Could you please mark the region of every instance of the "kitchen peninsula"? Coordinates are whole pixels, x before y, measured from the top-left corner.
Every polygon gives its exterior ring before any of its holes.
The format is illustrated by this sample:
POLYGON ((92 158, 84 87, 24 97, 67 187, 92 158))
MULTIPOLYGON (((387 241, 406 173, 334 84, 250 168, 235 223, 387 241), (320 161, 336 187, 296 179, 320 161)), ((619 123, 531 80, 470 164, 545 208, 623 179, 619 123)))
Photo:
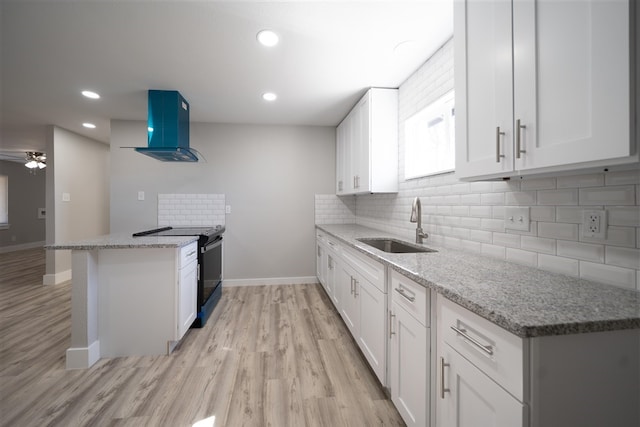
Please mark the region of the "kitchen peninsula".
POLYGON ((89 368, 101 358, 138 355, 157 355, 170 353, 189 327, 196 315, 197 271, 197 236, 155 237, 133 237, 127 234, 112 234, 82 241, 49 245, 44 248, 51 250, 72 250, 71 346, 66 353, 66 369, 89 368))

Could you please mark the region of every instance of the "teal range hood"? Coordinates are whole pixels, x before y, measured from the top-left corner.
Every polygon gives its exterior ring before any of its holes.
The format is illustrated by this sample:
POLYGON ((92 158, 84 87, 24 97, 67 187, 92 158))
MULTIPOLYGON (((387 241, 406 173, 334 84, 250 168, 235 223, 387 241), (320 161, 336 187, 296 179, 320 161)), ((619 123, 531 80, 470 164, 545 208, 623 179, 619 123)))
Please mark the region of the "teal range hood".
POLYGON ((136 151, 161 161, 188 162, 198 162, 197 151, 189 147, 189 104, 178 91, 148 90, 148 147, 135 147, 136 151))

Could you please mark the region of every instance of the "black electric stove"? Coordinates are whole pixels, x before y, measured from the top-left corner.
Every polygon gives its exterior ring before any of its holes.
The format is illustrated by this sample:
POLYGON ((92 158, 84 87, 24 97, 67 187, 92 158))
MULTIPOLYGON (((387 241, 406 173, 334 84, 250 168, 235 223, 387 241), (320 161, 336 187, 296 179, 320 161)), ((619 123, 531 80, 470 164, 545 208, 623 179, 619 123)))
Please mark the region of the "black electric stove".
POLYGON ((191 327, 200 328, 204 325, 221 297, 222 291, 222 252, 223 234, 226 226, 219 225, 214 227, 165 227, 134 233, 133 237, 152 236, 198 236, 198 312, 197 317, 191 327))

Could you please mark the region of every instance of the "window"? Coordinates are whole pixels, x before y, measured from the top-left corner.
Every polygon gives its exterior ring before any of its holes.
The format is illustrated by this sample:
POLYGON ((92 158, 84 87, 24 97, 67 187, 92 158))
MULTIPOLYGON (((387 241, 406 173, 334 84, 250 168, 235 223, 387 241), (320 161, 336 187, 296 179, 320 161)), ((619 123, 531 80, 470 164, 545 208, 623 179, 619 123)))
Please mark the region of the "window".
POLYGON ((455 170, 455 122, 454 91, 452 90, 441 97, 422 110, 405 121, 405 179, 415 178, 455 170))
POLYGON ((0 228, 6 228, 8 225, 8 176, 4 175, 0 175, 0 228))

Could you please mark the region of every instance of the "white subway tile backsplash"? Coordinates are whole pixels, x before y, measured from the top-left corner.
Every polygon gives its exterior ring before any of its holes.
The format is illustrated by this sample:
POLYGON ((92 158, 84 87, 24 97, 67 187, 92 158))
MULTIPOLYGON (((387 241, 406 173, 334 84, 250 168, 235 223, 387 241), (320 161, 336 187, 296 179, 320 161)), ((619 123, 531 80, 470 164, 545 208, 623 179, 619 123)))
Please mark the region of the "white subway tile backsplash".
POLYGON ((536 205, 536 191, 522 191, 520 192, 509 192, 505 194, 505 204, 508 205, 521 206, 536 205))
POLYGON ((538 236, 542 237, 566 240, 579 240, 579 228, 578 224, 542 222, 538 222, 538 236))
POLYGON ((498 246, 490 244, 482 243, 481 250, 481 254, 484 255, 502 259, 505 259, 506 247, 498 246))
POLYGON ((545 270, 559 273, 576 277, 579 277, 579 261, 574 259, 544 254, 538 254, 538 267, 545 270))
POLYGON ((201 194, 203 193, 191 194, 177 193, 175 194, 158 194, 158 226, 196 226, 205 227, 225 224, 225 194, 201 194))
POLYGON ((556 217, 556 208, 552 206, 530 206, 530 216, 532 221, 555 221, 556 217))
POLYGON ((558 190, 541 190, 537 191, 537 205, 578 205, 578 189, 560 189, 558 190))
POLYGON ((466 205, 480 205, 481 203, 481 195, 479 194, 463 194, 465 195, 461 195, 461 204, 466 205))
POLYGON ((521 235, 493 232, 493 244, 506 247, 520 248, 521 235))
POLYGON ((512 248, 506 248, 506 259, 509 261, 524 265, 536 267, 537 265, 537 253, 518 249, 512 248))
POLYGON ((557 242, 557 255, 576 259, 604 263, 604 245, 600 245, 576 242, 559 240, 557 242))
POLYGON ((481 221, 481 229, 485 230, 498 231, 504 231, 504 220, 500 219, 496 219, 482 218, 481 221))
POLYGON ((553 256, 556 252, 556 240, 554 239, 543 238, 528 236, 521 236, 521 249, 541 253, 552 254, 553 256))
POLYGON ((580 241, 598 243, 615 246, 632 247, 636 246, 637 242, 633 227, 627 227, 609 226, 607 229, 606 237, 605 241, 593 238, 580 236, 580 241))
MULTIPOLYGON (((556 209, 556 221, 564 223, 573 223, 578 224, 582 222, 582 211, 588 208, 583 207, 570 206, 557 206, 556 209)), ((594 209, 591 207, 587 209, 594 209)))
POLYGON ((469 216, 473 217, 486 218, 491 218, 492 216, 492 211, 491 206, 470 206, 469 209, 469 216))
POLYGON ((482 194, 481 195, 481 204, 484 205, 503 205, 505 204, 504 199, 505 201, 504 193, 484 193, 482 194))
POLYGON ((591 187, 596 187, 604 185, 604 176, 601 174, 592 174, 588 175, 565 176, 557 178, 557 189, 564 188, 591 187))
POLYGON ((492 233, 488 231, 478 230, 469 230, 469 240, 485 243, 492 243, 492 233))
POLYGON ((579 205, 631 205, 635 204, 635 187, 631 185, 626 186, 612 186, 606 187, 584 188, 579 190, 579 205))
POLYGON ((606 264, 635 269, 640 269, 640 250, 633 248, 625 248, 621 247, 607 246, 605 250, 605 262, 606 264))
POLYGON ((521 181, 520 186, 522 190, 539 190, 556 189, 556 178, 545 178, 541 179, 525 179, 521 181))
POLYGON ((614 207, 608 208, 608 224, 618 226, 625 226, 640 227, 640 206, 627 206, 625 207, 614 207))
POLYGON ((585 279, 632 289, 636 289, 637 283, 636 275, 638 270, 608 265, 589 262, 584 261, 580 261, 580 277, 585 279))
POLYGON ((640 184, 640 170, 634 170, 611 172, 605 174, 605 185, 609 186, 614 185, 636 184, 636 185, 640 184))

